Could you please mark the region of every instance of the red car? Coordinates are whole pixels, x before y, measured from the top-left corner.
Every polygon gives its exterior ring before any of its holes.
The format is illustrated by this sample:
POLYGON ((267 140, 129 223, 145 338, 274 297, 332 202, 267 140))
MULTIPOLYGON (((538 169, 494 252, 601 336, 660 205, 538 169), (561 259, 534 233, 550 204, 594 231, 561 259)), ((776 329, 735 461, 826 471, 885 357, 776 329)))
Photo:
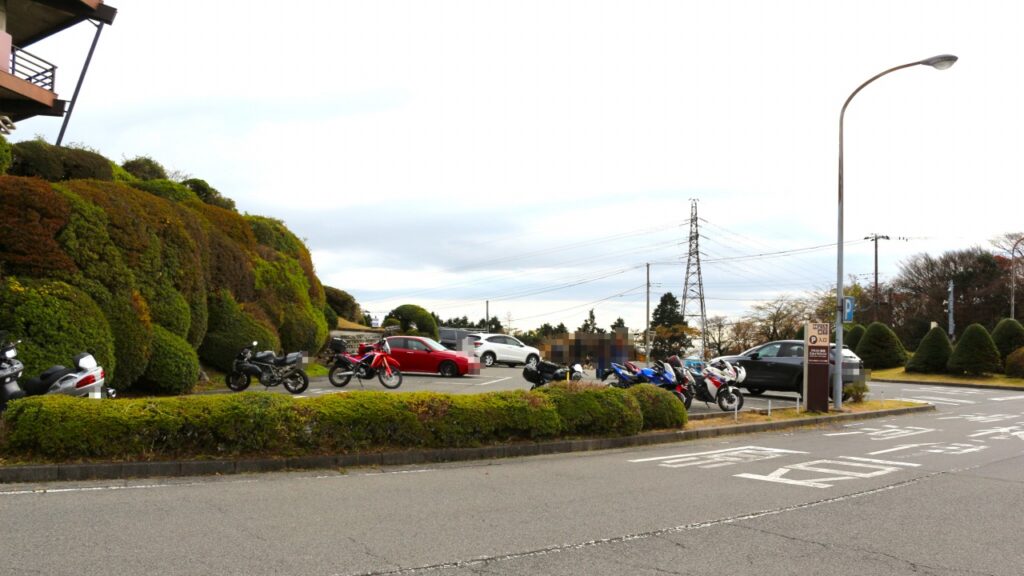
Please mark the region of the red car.
POLYGON ((430 338, 415 336, 392 336, 386 338, 391 350, 391 356, 398 361, 403 372, 415 372, 438 373, 446 377, 462 376, 470 372, 472 362, 467 354, 452 351, 430 338))

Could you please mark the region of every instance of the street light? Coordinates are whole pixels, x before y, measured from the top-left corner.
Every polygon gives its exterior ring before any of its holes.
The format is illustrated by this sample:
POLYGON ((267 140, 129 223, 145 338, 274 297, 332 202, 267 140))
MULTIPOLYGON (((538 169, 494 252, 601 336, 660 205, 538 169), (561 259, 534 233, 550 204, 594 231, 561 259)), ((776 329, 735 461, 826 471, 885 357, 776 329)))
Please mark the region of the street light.
POLYGON ((1024 240, 1024 236, 1021 236, 1014 244, 1011 250, 1010 272, 1011 278, 1011 291, 1010 314, 1010 318, 1015 319, 1015 255, 1019 244, 1024 240))
POLYGON ((882 77, 895 71, 919 65, 930 66, 938 70, 944 70, 950 67, 957 61, 958 57, 953 55, 944 54, 890 68, 870 78, 855 89, 846 100, 841 110, 839 126, 838 196, 838 231, 837 254, 837 301, 836 324, 836 347, 833 392, 834 408, 839 411, 842 407, 842 353, 843 339, 842 330, 844 306, 843 281, 843 140, 843 129, 845 112, 852 99, 867 85, 882 77))

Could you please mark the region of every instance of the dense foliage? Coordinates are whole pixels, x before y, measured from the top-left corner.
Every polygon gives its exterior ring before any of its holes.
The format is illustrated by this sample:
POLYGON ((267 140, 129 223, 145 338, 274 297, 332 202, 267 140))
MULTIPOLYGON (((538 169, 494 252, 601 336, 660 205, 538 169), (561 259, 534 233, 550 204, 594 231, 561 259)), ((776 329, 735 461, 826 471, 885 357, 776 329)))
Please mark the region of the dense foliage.
POLYGON ((999 352, 989 332, 981 324, 971 324, 964 332, 957 342, 947 364, 947 368, 950 373, 959 374, 979 375, 985 373, 1001 372, 1001 361, 999 352))
POLYGON ((890 368, 904 365, 907 360, 907 354, 896 334, 887 326, 879 322, 875 322, 868 326, 855 351, 864 363, 865 368, 874 369, 890 368))
POLYGON ((844 341, 844 345, 848 347, 852 350, 856 351, 860 341, 866 332, 866 328, 862 325, 858 324, 854 324, 853 326, 848 328, 844 333, 843 339, 844 341))
POLYGON ((1014 350, 1024 346, 1024 328, 1018 320, 1008 318, 1004 318, 996 325, 991 334, 993 340, 1000 354, 1001 359, 1005 360, 1014 350))
POLYGON ((1017 349, 1009 354, 1005 361, 1005 372, 1007 376, 1017 378, 1024 378, 1024 347, 1017 349))
POLYGON ((921 341, 917 349, 906 365, 906 372, 933 373, 941 373, 945 371, 953 349, 945 330, 936 326, 929 331, 921 341))
POLYGON ((535 392, 511 391, 469 395, 420 392, 399 394, 369 391, 296 399, 274 394, 251 392, 228 395, 202 395, 92 402, 65 396, 33 397, 12 402, 2 421, 0 455, 58 460, 88 458, 142 459, 180 457, 218 457, 259 454, 264 456, 339 453, 382 449, 464 447, 566 436, 624 436, 657 426, 658 418, 670 428, 679 428, 681 403, 664 390, 639 394, 648 400, 638 403, 634 394, 612 387, 573 384, 546 387, 535 392), (658 406, 657 415, 644 414, 643 407, 658 406))
POLYGON ((627 393, 631 395, 639 404, 643 417, 643 429, 647 430, 652 429, 679 428, 687 423, 687 412, 682 402, 671 392, 650 384, 640 384, 626 389, 627 393))
POLYGON ((413 304, 406 304, 398 307, 389 312, 382 325, 386 327, 390 325, 399 326, 403 333, 430 337, 436 339, 438 338, 438 328, 433 315, 423 308, 413 304))
POLYGON ((224 370, 241 347, 255 339, 268 348, 316 351, 326 341, 325 296, 306 246, 278 220, 237 213, 206 183, 193 178, 190 186, 166 179, 166 170, 145 156, 126 162, 123 169, 92 151, 81 148, 58 148, 37 140, 14 144, 12 173, 35 177, 0 176, 0 279, 0 297, 6 304, 0 312, 1 327, 22 340, 28 373, 39 371, 85 349, 94 350, 111 386, 124 390, 135 385, 163 393, 179 393, 194 386, 199 357, 224 370))

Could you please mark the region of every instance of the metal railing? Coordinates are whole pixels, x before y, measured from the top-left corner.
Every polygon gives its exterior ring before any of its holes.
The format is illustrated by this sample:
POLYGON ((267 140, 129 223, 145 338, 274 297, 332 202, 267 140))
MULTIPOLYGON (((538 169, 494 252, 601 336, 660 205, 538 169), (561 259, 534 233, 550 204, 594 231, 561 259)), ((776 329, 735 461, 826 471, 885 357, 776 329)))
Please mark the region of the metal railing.
POLYGON ((16 46, 12 46, 9 69, 11 74, 49 91, 54 91, 56 66, 16 46))

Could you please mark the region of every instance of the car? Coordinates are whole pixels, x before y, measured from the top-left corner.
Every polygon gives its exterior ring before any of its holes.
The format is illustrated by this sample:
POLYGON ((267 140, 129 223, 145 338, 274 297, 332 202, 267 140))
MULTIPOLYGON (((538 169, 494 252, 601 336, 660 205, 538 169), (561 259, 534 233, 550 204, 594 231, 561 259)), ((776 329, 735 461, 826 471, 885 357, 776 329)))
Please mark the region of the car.
POLYGON ((451 350, 458 350, 463 349, 462 346, 465 339, 474 332, 466 329, 439 327, 439 343, 451 350))
MULTIPOLYGON (((742 385, 752 395, 759 395, 768 390, 802 392, 803 388, 804 354, 804 340, 780 340, 762 344, 749 349, 738 355, 719 357, 729 362, 743 367, 747 373, 742 385)), ((864 377, 863 362, 855 353, 844 345, 843 350, 843 385, 853 382, 862 381, 864 377)), ((830 353, 830 375, 833 369, 835 345, 832 343, 830 353)))
POLYGON ((535 364, 541 360, 540 352, 537 348, 525 345, 515 337, 503 334, 479 333, 467 336, 472 340, 474 348, 473 352, 484 366, 489 367, 499 363, 514 366, 524 364, 535 364))
POLYGON ((386 338, 391 350, 391 356, 397 360, 403 372, 414 372, 437 373, 449 377, 462 376, 470 372, 472 368, 471 364, 477 363, 476 358, 471 358, 468 354, 456 352, 449 350, 436 341, 428 337, 412 336, 391 336, 386 338))

